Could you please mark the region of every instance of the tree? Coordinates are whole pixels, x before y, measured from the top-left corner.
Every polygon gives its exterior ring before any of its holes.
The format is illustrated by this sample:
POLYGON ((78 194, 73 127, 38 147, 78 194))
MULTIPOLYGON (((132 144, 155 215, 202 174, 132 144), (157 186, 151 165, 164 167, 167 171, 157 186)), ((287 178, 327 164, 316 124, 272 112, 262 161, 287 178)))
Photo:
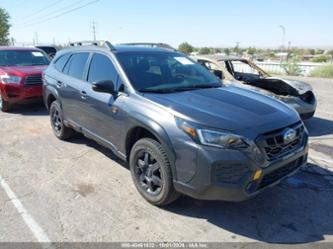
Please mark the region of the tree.
POLYGON ((226 55, 230 55, 231 52, 229 48, 226 48, 225 47, 224 52, 226 55))
POLYGON ((321 54, 323 54, 325 51, 322 49, 316 49, 315 52, 316 55, 321 54))
POLYGON ((210 48, 206 47, 204 47, 199 50, 199 54, 205 55, 206 54, 210 54, 211 52, 210 48))
POLYGON ((327 54, 333 56, 333 50, 331 50, 327 52, 327 54))
POLYGON ((327 62, 329 60, 328 56, 324 55, 321 55, 317 56, 311 59, 311 62, 315 62, 322 63, 327 62))
POLYGON ((233 49, 233 52, 237 55, 241 54, 240 53, 240 48, 238 43, 233 49))
POLYGON ((184 42, 180 44, 178 48, 178 50, 184 53, 189 54, 193 52, 194 51, 194 47, 187 42, 184 42))
POLYGON ((308 53, 311 55, 314 55, 315 53, 315 49, 308 49, 308 53))
POLYGON ((281 65, 281 66, 287 75, 295 76, 299 76, 302 72, 301 67, 300 69, 299 63, 300 61, 299 56, 293 56, 292 58, 282 64, 281 65))
POLYGON ((4 9, 0 8, 0 45, 9 45, 10 40, 9 37, 9 33, 10 25, 9 20, 10 18, 8 12, 4 9))
POLYGON ((247 53, 250 55, 254 55, 257 51, 255 47, 250 47, 247 49, 247 53))

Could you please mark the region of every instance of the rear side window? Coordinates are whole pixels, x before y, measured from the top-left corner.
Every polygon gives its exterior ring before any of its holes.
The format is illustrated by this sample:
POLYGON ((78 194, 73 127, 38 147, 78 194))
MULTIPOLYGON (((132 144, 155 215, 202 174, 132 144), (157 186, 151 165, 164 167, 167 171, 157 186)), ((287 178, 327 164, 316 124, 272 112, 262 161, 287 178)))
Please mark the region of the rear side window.
POLYGON ((117 72, 113 64, 110 59, 106 56, 99 54, 94 54, 90 65, 88 76, 88 81, 92 83, 95 82, 106 80, 112 80, 116 85, 117 77, 117 72))
POLYGON ((62 71, 64 67, 70 56, 70 54, 66 54, 61 56, 54 62, 54 66, 58 71, 62 71))
POLYGON ((67 64, 64 70, 64 73, 68 74, 70 76, 78 79, 82 79, 87 60, 89 56, 89 53, 78 53, 72 55, 70 60, 67 64))

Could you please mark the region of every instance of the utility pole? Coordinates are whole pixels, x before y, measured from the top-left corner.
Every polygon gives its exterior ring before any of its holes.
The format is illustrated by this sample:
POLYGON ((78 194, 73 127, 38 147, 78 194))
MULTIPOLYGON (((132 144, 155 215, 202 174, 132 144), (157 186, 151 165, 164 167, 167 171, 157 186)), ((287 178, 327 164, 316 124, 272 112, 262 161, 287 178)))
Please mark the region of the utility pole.
POLYGON ((240 42, 236 42, 236 45, 235 50, 237 57, 239 54, 239 50, 240 42))
POLYGON ((282 33, 282 37, 281 44, 282 42, 281 47, 281 51, 280 62, 284 61, 283 60, 283 53, 285 46, 285 42, 286 30, 284 25, 280 25, 279 28, 281 28, 282 33))
POLYGON ((39 40, 38 34, 36 31, 35 34, 35 40, 37 46, 39 42, 39 40))
POLYGON ((280 25, 279 28, 281 28, 282 33, 282 37, 281 42, 282 43, 281 46, 281 50, 283 50, 285 46, 285 39, 286 33, 286 29, 284 25, 280 25))
POLYGON ((92 30, 94 41, 96 41, 96 24, 94 20, 93 20, 91 28, 92 28, 92 30))
POLYGON ((34 47, 36 45, 38 45, 38 34, 39 33, 35 32, 32 40, 33 42, 34 47))

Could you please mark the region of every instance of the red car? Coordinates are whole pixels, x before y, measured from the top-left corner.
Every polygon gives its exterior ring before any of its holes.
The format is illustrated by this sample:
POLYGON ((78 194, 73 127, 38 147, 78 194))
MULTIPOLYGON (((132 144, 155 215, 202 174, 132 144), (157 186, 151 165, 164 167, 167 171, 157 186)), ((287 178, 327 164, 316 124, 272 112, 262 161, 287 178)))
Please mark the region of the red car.
POLYGON ((0 109, 3 111, 9 111, 11 104, 25 102, 32 99, 38 99, 42 97, 42 73, 49 63, 49 60, 47 56, 42 50, 35 48, 2 47, 0 47, 0 109))

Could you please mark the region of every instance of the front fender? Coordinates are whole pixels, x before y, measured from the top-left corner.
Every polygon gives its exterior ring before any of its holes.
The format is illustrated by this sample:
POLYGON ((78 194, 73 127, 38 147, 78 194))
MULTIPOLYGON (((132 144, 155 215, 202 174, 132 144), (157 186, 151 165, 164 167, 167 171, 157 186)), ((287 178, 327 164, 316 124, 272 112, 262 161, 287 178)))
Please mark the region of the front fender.
POLYGON ((123 151, 126 151, 126 142, 131 133, 132 130, 139 127, 147 130, 151 132, 159 141, 163 147, 165 149, 169 159, 172 168, 172 172, 175 179, 177 178, 176 175, 175 162, 176 158, 176 154, 174 150, 170 139, 167 133, 163 127, 155 121, 153 120, 149 117, 141 113, 135 112, 131 112, 133 113, 129 113, 129 117, 127 124, 126 131, 126 138, 124 146, 125 150, 123 151))

